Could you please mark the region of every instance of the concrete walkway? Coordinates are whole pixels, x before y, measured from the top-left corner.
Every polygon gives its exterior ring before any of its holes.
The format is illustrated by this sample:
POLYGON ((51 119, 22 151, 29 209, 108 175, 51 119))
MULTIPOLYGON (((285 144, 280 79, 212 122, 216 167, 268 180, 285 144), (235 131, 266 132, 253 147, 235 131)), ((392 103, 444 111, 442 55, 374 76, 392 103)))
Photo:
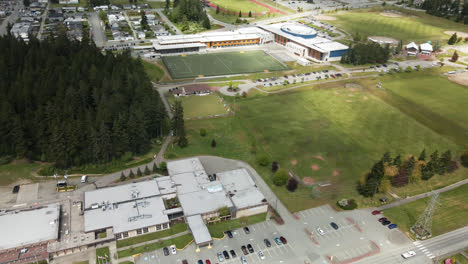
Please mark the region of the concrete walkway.
POLYGON ((397 207, 417 200, 428 197, 432 196, 433 194, 445 192, 456 188, 468 183, 468 179, 466 179, 461 181, 445 187, 432 191, 413 196, 408 198, 404 199, 376 208, 378 210, 384 210, 390 208, 397 207))

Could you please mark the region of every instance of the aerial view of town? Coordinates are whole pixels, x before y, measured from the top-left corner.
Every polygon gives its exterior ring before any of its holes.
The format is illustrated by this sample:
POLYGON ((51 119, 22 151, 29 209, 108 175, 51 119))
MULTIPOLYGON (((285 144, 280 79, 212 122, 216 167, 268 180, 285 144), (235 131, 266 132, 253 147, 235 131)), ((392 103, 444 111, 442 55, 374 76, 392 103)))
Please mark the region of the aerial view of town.
POLYGON ((468 264, 468 0, 0 0, 0 264, 394 264, 468 264))

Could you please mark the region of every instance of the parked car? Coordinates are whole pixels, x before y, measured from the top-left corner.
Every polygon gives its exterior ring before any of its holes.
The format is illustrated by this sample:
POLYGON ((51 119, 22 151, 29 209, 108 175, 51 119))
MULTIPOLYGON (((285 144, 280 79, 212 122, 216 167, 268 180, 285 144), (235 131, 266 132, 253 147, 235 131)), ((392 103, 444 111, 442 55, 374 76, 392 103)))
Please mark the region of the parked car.
POLYGON ((335 78, 335 75, 331 74, 330 77, 335 78))
POLYGON ((176 254, 177 253, 175 245, 171 245, 170 248, 170 250, 172 254, 176 254))
POLYGON ((387 227, 390 229, 393 229, 398 227, 397 224, 391 224, 387 227))
POLYGON ((401 255, 404 259, 407 259, 415 256, 417 254, 413 251, 409 251, 404 253, 401 255))
POLYGON ((254 251, 254 250, 251 244, 249 244, 248 243, 247 248, 250 253, 253 253, 254 251))
POLYGON ((183 259, 185 260, 182 260, 182 264, 188 264, 187 260, 183 259))
POLYGON ((282 235, 280 238, 280 239, 283 244, 287 244, 287 242, 286 237, 285 239, 282 235))
POLYGON ((248 255, 249 253, 245 245, 244 244, 241 248, 242 251, 244 255, 248 255))
POLYGON ((237 255, 234 250, 231 249, 230 252, 232 258, 238 257, 237 256, 237 255))
POLYGON ((259 256, 261 260, 265 259, 265 257, 264 253, 260 250, 259 252, 258 250, 258 256, 259 256))
POLYGON ((246 234, 250 234, 250 230, 246 225, 243 229, 246 234))
POLYGON ((245 257, 243 256, 241 256, 241 260, 242 264, 247 264, 247 261, 245 257))
POLYGON ((383 220, 382 225, 387 225, 391 224, 391 221, 387 220, 385 221, 384 222, 383 220))
POLYGON ((372 215, 376 215, 381 213, 380 212, 379 210, 374 210, 373 212, 372 210, 372 215))
POLYGON ((19 192, 20 186, 19 185, 15 185, 13 188, 12 193, 15 194, 19 192))
POLYGON ((264 239, 264 244, 265 242, 266 247, 271 247, 271 244, 269 240, 268 239, 264 239))
POLYGON ((318 228, 316 229, 317 231, 320 235, 324 235, 325 233, 320 227, 316 227, 318 228))
POLYGON ((336 230, 338 230, 338 228, 339 228, 337 224, 333 222, 330 223, 330 224, 332 227, 333 228, 336 230))
POLYGON ((381 217, 383 218, 379 218, 378 221, 381 222, 387 221, 387 218, 385 217, 381 217))
POLYGON ((205 264, 211 264, 211 261, 207 259, 206 261, 205 259, 205 264))
POLYGON ((166 246, 165 248, 164 246, 163 251, 164 256, 168 256, 169 254, 169 250, 166 246))
POLYGON ((233 235, 231 231, 227 231, 226 233, 229 238, 233 238, 233 235))
POLYGON ((277 237, 274 238, 274 239, 277 245, 282 245, 282 244, 281 240, 277 237))
POLYGON ((221 262, 225 261, 224 260, 223 254, 220 252, 218 252, 217 255, 218 260, 221 262))
POLYGON ((225 250, 222 252, 224 257, 226 260, 230 259, 230 257, 227 251, 225 250))
POLYGON ((202 260, 198 260, 197 264, 203 264, 203 261, 202 260))

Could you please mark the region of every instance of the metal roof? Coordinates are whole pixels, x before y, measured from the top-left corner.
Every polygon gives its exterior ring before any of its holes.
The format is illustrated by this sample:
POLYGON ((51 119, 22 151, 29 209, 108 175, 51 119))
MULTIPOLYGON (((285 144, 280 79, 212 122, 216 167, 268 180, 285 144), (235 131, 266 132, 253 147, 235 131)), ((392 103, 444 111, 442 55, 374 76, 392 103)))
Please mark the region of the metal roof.
POLYGON ((225 172, 217 173, 219 180, 228 194, 229 194, 233 203, 237 209, 243 208, 251 206, 256 206, 262 204, 262 200, 265 199, 264 195, 258 190, 255 184, 247 170, 244 168, 234 170, 225 172))
POLYGON ((197 245, 207 243, 212 241, 212 238, 210 234, 208 229, 202 219, 201 215, 193 215, 195 216, 190 216, 186 218, 189 227, 192 232, 195 242, 197 245))
POLYGON ((188 158, 190 159, 185 159, 167 162, 167 168, 169 175, 174 175, 187 172, 190 172, 202 170, 204 171, 204 167, 203 166, 198 158, 188 158))
POLYGON ((224 190, 217 192, 209 192, 206 188, 204 190, 182 194, 178 196, 178 198, 183 209, 185 216, 190 216, 198 214, 203 214, 216 211, 220 208, 226 206, 229 208, 233 207, 233 205, 227 194, 224 190))
POLYGON ((36 209, 8 212, 0 215, 0 250, 24 246, 50 240, 56 240, 58 236, 59 217, 60 205, 55 203, 36 209))

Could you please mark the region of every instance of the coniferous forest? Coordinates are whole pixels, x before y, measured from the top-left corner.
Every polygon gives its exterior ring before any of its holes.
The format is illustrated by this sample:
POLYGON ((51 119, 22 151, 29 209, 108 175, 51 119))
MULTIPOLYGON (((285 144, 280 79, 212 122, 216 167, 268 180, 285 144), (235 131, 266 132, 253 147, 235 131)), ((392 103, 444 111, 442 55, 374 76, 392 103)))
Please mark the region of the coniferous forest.
POLYGON ((39 41, 32 38, 28 44, 9 35, 0 38, 0 156, 9 155, 13 157, 55 162, 57 167, 62 168, 91 163, 104 163, 118 158, 128 151, 137 154, 147 151, 150 147, 152 139, 162 136, 169 128, 169 124, 164 106, 158 93, 154 91, 140 61, 132 58, 129 53, 118 55, 104 54, 89 41, 70 41, 63 35, 54 40, 39 41))

